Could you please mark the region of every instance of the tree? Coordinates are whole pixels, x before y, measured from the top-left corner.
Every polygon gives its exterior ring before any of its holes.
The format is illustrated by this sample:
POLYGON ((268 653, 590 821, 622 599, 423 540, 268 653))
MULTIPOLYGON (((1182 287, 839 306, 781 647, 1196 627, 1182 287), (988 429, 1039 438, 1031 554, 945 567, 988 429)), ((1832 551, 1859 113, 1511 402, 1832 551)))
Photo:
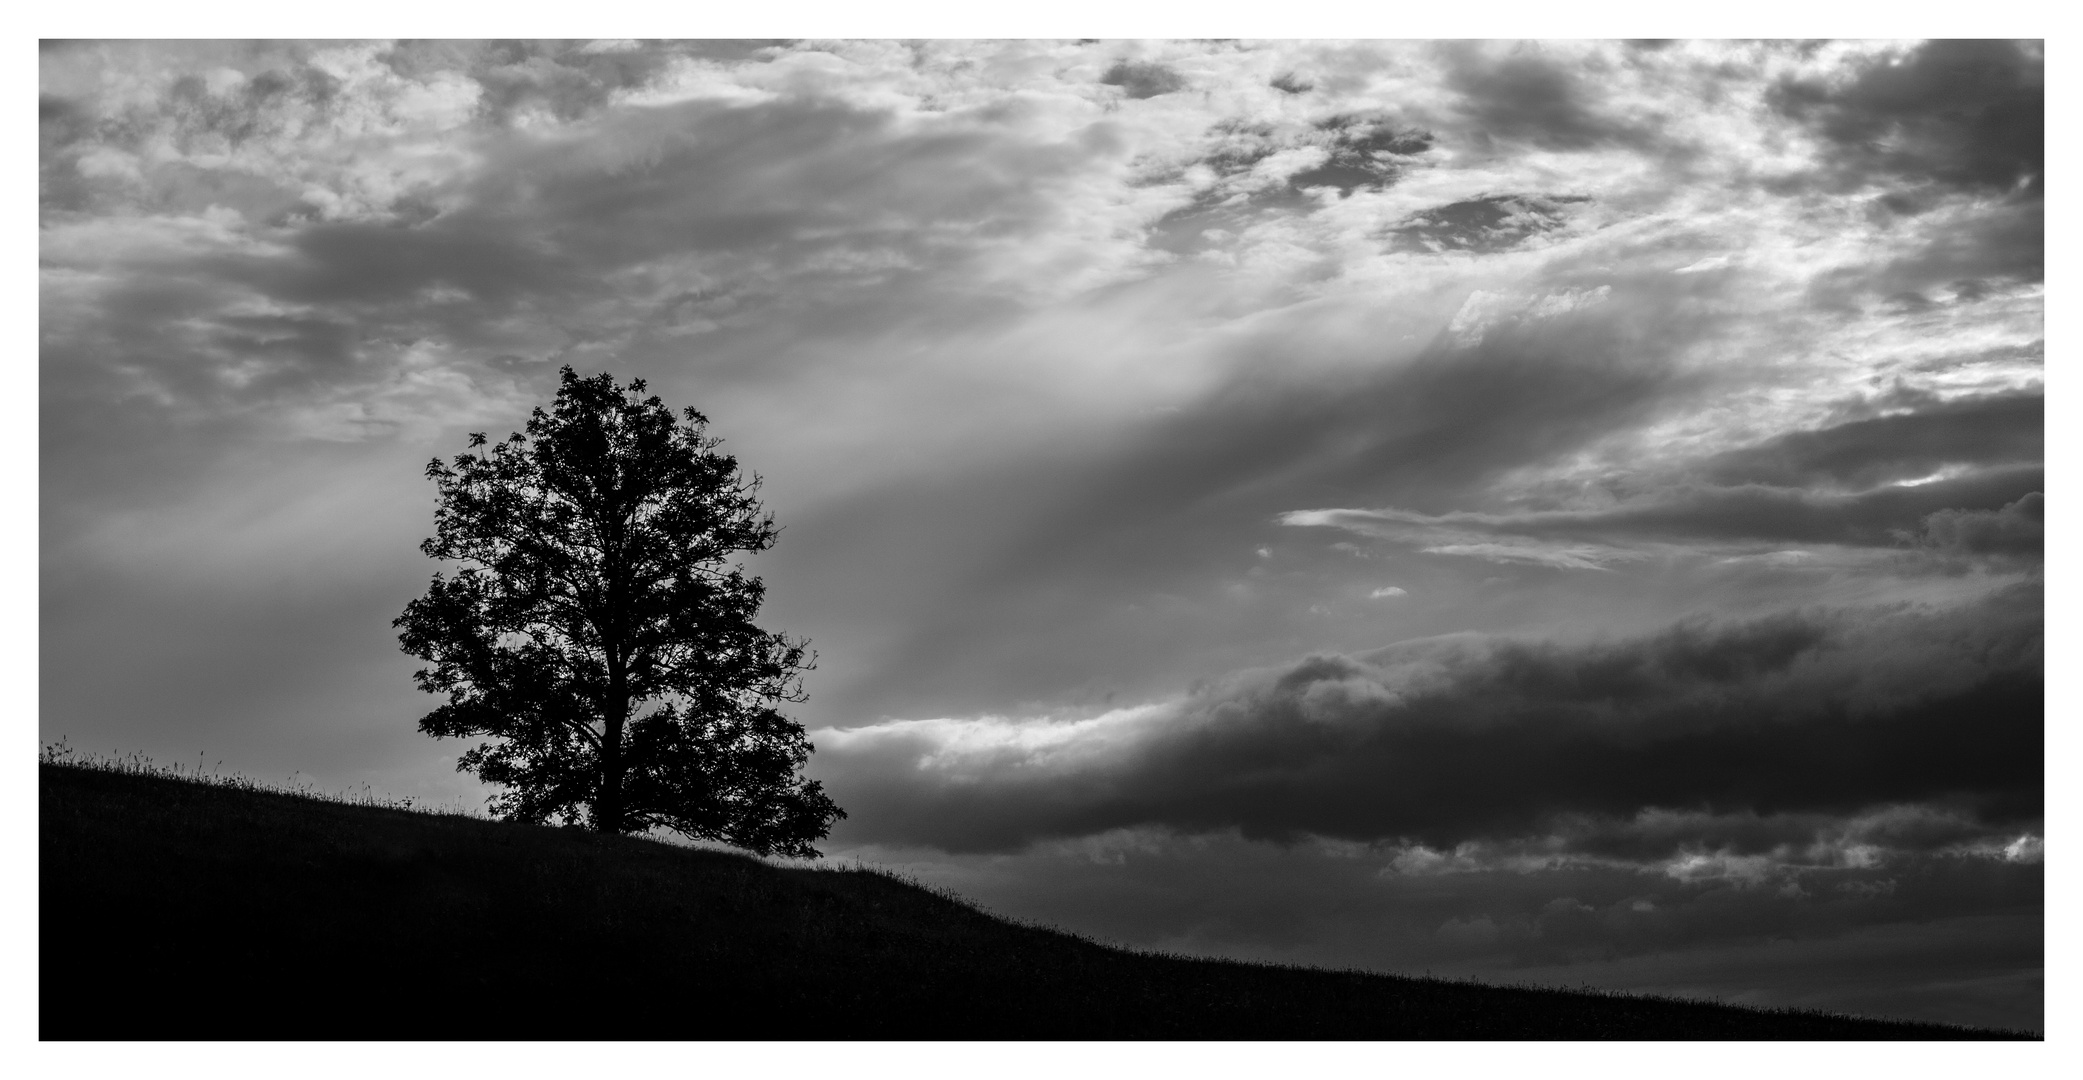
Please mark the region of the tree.
POLYGON ((771 547, 779 530, 755 497, 760 480, 743 478, 692 407, 682 423, 639 379, 619 388, 607 373, 581 380, 567 365, 550 412, 536 407, 522 432, 488 448, 484 432, 469 436, 470 452, 426 467, 439 492, 434 535, 420 546, 425 555, 460 565, 450 577, 436 572, 428 591, 394 621, 404 651, 431 664, 414 674, 419 689, 448 698, 419 721, 420 730, 437 737, 492 737, 461 756, 457 768, 506 787, 492 802, 496 813, 520 821, 584 823, 609 834, 661 827, 766 853, 808 856, 842 811, 799 771, 814 748, 776 705, 804 700, 801 675, 813 665, 805 643, 754 626, 765 586, 726 558, 771 547))

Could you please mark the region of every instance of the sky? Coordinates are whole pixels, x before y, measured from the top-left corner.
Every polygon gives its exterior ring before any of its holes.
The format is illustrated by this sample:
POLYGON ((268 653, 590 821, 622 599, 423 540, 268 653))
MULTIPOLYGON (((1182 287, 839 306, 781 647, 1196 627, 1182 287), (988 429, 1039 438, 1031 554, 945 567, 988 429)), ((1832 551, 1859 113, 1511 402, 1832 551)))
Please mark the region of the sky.
POLYGON ((2044 85, 2041 46, 2006 42, 733 42, 46 42, 39 55, 39 734, 84 750, 213 765, 268 781, 475 805, 485 794, 415 722, 428 708, 390 624, 436 569, 417 550, 433 523, 426 461, 519 428, 564 367, 642 378, 670 405, 699 407, 784 528, 750 566, 769 586, 763 626, 811 639, 809 771, 849 813, 824 846, 829 860, 887 866, 1004 914, 1171 953, 1625 989, 2038 1030, 2043 1018, 2044 85))

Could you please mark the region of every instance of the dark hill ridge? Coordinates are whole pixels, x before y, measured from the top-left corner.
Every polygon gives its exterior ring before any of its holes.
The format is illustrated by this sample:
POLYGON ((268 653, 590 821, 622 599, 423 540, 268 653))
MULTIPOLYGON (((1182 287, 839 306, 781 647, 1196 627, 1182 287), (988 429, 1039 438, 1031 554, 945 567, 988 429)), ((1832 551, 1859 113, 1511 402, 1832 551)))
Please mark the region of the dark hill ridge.
POLYGON ((1615 995, 1527 989, 1137 954, 994 918, 957 901, 874 872, 783 869, 741 856, 584 832, 382 808, 101 769, 40 765, 41 1038, 50 1039, 999 1039, 1923 1039, 2033 1036, 1615 995))

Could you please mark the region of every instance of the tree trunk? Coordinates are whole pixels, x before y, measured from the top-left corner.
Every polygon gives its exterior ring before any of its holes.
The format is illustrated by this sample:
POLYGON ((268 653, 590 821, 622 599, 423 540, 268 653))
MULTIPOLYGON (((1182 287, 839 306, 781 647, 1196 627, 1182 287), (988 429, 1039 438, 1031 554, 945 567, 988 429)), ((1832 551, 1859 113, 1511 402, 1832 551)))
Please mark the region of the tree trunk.
POLYGON ((600 782, 593 809, 595 830, 605 833, 620 833, 624 831, 623 770, 623 733, 629 705, 625 671, 618 658, 611 658, 610 663, 608 699, 602 741, 600 782))
MULTIPOLYGON (((625 832, 623 731, 629 711, 628 660, 625 635, 626 571, 624 523, 619 516, 611 516, 605 524, 602 567, 605 583, 606 617, 599 622, 608 676, 606 711, 603 727, 600 788, 594 807, 595 827, 604 834, 625 832)), ((618 487, 610 477, 609 487, 618 487)))

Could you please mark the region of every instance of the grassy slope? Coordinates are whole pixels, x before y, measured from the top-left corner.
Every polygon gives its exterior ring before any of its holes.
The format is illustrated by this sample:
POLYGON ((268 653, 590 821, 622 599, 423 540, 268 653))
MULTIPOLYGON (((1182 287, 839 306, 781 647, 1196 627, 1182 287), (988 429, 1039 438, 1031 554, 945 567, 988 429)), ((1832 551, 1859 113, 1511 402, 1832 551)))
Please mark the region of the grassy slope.
POLYGON ((879 873, 779 869, 745 857, 588 833, 363 806, 50 764, 40 766, 42 1038, 690 1039, 869 1038, 1181 1039, 1738 1038, 1811 1039, 1993 1037, 1988 1032, 1678 1002, 1152 956, 1110 949, 1058 932, 1011 924, 879 873))

